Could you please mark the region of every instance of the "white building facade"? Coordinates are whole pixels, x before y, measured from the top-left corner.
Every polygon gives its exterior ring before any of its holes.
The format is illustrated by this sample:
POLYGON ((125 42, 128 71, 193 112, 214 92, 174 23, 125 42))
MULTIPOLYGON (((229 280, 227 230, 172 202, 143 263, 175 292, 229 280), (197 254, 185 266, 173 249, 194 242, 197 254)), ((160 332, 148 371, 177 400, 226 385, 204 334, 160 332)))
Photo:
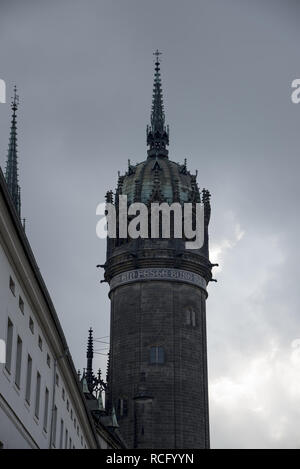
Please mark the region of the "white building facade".
POLYGON ((61 448, 65 449, 108 448, 114 446, 109 434, 106 439, 104 428, 101 435, 95 429, 92 417, 88 409, 64 335, 51 300, 36 263, 20 220, 10 197, 3 174, 0 168, 0 339, 5 342, 6 356, 1 359, 6 362, 0 364, 0 448, 35 448, 48 449, 61 448))

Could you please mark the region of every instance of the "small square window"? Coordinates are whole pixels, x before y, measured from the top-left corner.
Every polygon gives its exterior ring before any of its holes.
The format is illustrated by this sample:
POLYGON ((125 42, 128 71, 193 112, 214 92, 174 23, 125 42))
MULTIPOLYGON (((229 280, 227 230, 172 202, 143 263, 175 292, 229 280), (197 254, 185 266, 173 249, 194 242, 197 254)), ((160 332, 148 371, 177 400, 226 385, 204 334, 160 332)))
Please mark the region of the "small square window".
POLYGON ((42 351, 43 343, 42 339, 39 335, 38 340, 38 345, 41 351, 42 351))
POLYGON ((32 333, 33 335, 34 333, 34 322, 32 318, 30 316, 29 321, 29 327, 32 333))
POLYGON ((47 359, 47 364, 50 369, 51 363, 51 359, 48 353, 47 354, 47 358, 46 361, 47 359))
POLYGON ((165 357, 164 348, 160 346, 152 346, 150 350, 150 363, 163 364, 165 360, 165 357))
POLYGON ((21 296, 19 296, 19 307, 20 311, 24 314, 24 302, 21 296))
POLYGON ((9 287, 14 296, 15 296, 15 283, 11 277, 9 279, 9 287))

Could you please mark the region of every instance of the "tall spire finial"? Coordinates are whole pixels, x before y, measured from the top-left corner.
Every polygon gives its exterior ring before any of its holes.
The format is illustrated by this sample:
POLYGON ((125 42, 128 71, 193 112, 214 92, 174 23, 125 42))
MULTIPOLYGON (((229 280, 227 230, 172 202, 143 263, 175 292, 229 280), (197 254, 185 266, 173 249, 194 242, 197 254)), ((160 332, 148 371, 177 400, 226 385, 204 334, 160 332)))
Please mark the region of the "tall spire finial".
POLYGON ((18 183, 18 172, 17 149, 17 113, 19 102, 19 97, 17 93, 17 89, 15 85, 14 90, 14 95, 11 102, 12 116, 10 134, 8 151, 6 165, 5 177, 8 187, 10 193, 14 204, 16 209, 19 216, 21 215, 21 206, 20 191, 20 187, 18 183))
POLYGON ((87 364, 86 373, 85 375, 88 387, 90 392, 92 393, 93 389, 93 331, 91 327, 89 330, 88 344, 87 347, 87 364))
POLYGON ((161 53, 158 49, 152 54, 156 56, 155 63, 153 93, 151 115, 151 125, 147 127, 147 145, 149 145, 148 156, 163 156, 168 157, 168 151, 166 147, 169 143, 169 134, 168 129, 165 125, 165 119, 162 90, 160 68, 160 62, 159 57, 161 53))

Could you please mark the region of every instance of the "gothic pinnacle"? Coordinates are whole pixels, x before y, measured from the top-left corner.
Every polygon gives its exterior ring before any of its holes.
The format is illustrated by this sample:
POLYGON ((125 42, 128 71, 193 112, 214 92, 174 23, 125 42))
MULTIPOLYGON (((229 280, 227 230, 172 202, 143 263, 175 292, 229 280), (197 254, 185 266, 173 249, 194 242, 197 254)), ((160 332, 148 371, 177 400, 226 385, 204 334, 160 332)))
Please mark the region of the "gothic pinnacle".
POLYGON ((160 62, 159 57, 162 53, 157 50, 153 53, 156 57, 155 63, 154 78, 153 91, 151 115, 151 122, 150 126, 147 126, 147 145, 150 147, 148 151, 148 156, 168 156, 168 151, 166 147, 169 143, 169 131, 165 124, 165 119, 162 90, 160 68, 160 62))
POLYGON ((11 103, 12 115, 9 143, 7 158, 6 164, 5 177, 7 183, 8 189, 11 195, 13 203, 19 216, 21 215, 21 206, 20 191, 20 187, 18 183, 18 171, 17 148, 17 113, 19 102, 19 97, 17 94, 17 89, 15 85, 14 90, 14 96, 11 103))
POLYGON ((86 378, 87 384, 90 392, 92 392, 93 388, 93 331, 91 327, 89 330, 88 344, 87 347, 87 359, 86 378))

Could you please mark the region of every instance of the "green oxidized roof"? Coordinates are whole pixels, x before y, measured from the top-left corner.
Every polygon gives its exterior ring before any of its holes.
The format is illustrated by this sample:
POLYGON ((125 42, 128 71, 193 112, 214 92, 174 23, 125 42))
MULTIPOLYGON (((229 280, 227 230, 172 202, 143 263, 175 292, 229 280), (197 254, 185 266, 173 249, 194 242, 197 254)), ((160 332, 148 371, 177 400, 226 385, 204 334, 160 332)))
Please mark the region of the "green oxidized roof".
POLYGON ((196 201, 200 201, 199 190, 196 181, 196 175, 191 175, 186 166, 186 162, 183 164, 176 163, 165 157, 151 157, 144 161, 136 165, 129 164, 128 170, 124 176, 120 176, 118 186, 120 190, 116 193, 127 195, 128 199, 128 203, 141 202, 146 204, 153 201, 167 202, 168 203, 178 202, 182 203, 196 201))

